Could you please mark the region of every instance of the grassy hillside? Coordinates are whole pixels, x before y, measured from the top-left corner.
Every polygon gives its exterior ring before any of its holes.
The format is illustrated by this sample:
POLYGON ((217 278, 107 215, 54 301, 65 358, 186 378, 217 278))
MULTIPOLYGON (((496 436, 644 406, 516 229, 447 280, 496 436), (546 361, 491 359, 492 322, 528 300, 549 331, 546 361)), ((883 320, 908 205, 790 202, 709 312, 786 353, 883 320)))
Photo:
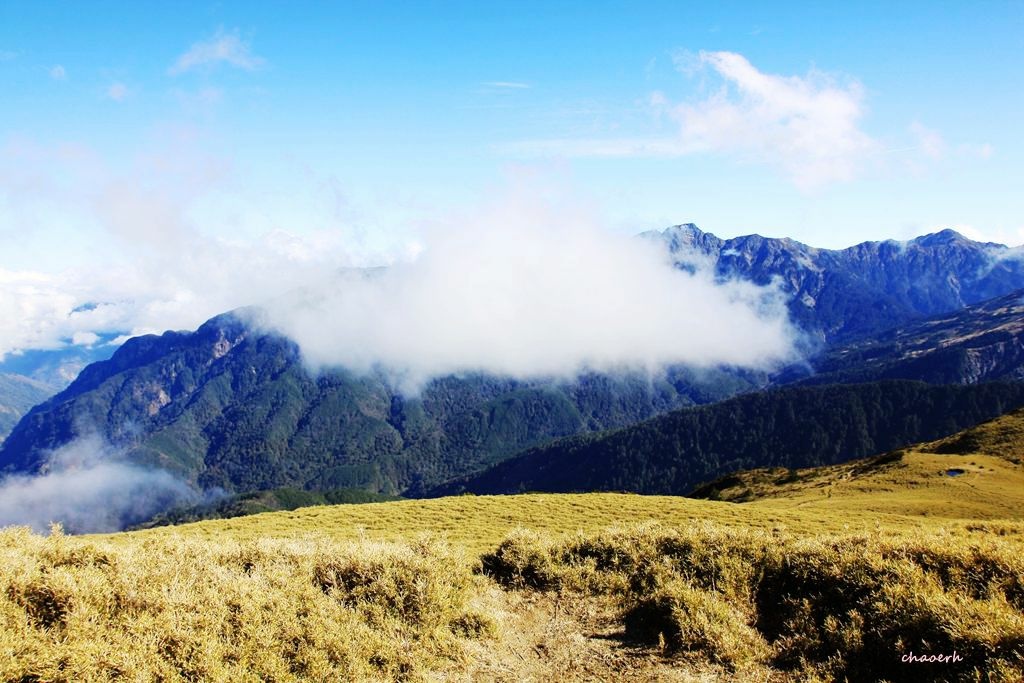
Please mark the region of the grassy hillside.
POLYGON ((477 496, 316 507, 97 537, 36 536, 19 529, 0 532, 0 653, 0 680, 365 680, 916 681, 1018 681, 1024 673, 1024 410, 952 437, 858 463, 810 470, 743 473, 717 495, 750 502, 616 494, 477 496), (907 663, 906 655, 954 655, 956 661, 907 663))
POLYGON ((738 502, 752 502, 758 510, 799 510, 806 513, 825 513, 835 515, 888 514, 910 515, 943 519, 1018 519, 1024 516, 1024 412, 1017 410, 1009 414, 947 438, 871 458, 829 467, 789 470, 778 468, 755 470, 733 474, 706 485, 694 492, 697 497, 738 502))
POLYGON ((337 489, 326 491, 307 491, 291 488, 279 488, 268 490, 232 495, 203 504, 174 508, 134 527, 138 529, 193 522, 208 519, 228 519, 248 515, 322 505, 357 504, 395 500, 400 498, 358 489, 337 489))

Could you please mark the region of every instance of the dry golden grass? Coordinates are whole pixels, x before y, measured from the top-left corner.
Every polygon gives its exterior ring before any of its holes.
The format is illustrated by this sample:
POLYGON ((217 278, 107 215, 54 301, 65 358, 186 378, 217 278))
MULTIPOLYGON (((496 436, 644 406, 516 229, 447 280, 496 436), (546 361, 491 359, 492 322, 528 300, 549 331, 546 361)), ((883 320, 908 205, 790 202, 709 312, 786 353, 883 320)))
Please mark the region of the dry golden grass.
MULTIPOLYGON (((963 527, 975 519, 1021 519, 1021 515, 998 514, 1006 506, 997 498, 982 497, 978 515, 939 520, 912 513, 915 503, 896 500, 886 510, 858 509, 854 500, 838 514, 827 506, 800 505, 804 499, 779 504, 775 501, 741 505, 668 496, 644 496, 633 494, 596 493, 590 494, 527 494, 512 496, 471 496, 352 505, 323 506, 170 527, 106 536, 112 542, 136 544, 140 539, 174 537, 207 539, 212 541, 269 538, 295 539, 307 534, 323 535, 338 541, 365 538, 396 542, 426 532, 476 555, 491 549, 512 530, 522 527, 556 535, 598 531, 620 523, 656 522, 673 527, 708 520, 732 528, 784 529, 803 534, 832 533, 887 533, 931 528, 939 523, 963 527)), ((1024 524, 1009 523, 1006 527, 1016 533, 1024 530, 1024 524)))
POLYGON ((488 634, 490 619, 466 608, 474 584, 471 561, 437 543, 340 543, 328 540, 224 542, 213 544, 198 539, 150 538, 135 544, 111 544, 53 534, 45 539, 20 528, 0 532, 0 681, 177 680, 181 681, 414 680, 461 666, 465 641, 488 634))
POLYGON ((478 561, 429 537, 400 543, 319 539, 208 542, 197 536, 132 537, 134 541, 32 535, 22 528, 0 532, 0 681, 155 680, 176 681, 419 680, 630 680, 1015 681, 1024 674, 1024 546, 1019 535, 999 536, 998 530, 922 530, 879 535, 807 534, 704 523, 671 527, 647 525, 568 535, 516 530, 478 561), (960 655, 956 664, 905 666, 899 657, 908 653, 960 655))
POLYGON ((312 508, 105 536, 71 538, 58 533, 46 538, 19 529, 0 531, 0 681, 156 680, 175 681, 407 680, 868 681, 1019 681, 1024 669, 1024 412, 948 439, 884 458, 800 473, 762 472, 743 474, 735 491, 752 502, 739 503, 617 494, 486 496, 312 508), (946 664, 904 664, 903 654, 953 654, 962 659, 946 664))
POLYGON ((856 519, 865 514, 876 514, 890 527, 894 516, 941 525, 954 520, 1024 520, 1024 414, 1024 410, 1015 412, 948 438, 877 457, 834 466, 787 472, 783 470, 758 470, 739 474, 737 483, 720 493, 722 499, 750 501, 741 505, 767 513, 798 510, 804 514, 856 519))
POLYGON ((859 535, 804 537, 764 531, 743 531, 708 525, 679 529, 640 527, 557 540, 530 533, 513 534, 483 560, 485 572, 508 589, 553 591, 569 600, 586 601, 589 596, 612 597, 620 607, 623 642, 646 645, 685 666, 719 666, 722 674, 747 679, 854 681, 1019 681, 1024 675, 1024 564, 1020 542, 992 536, 969 538, 943 531, 921 532, 886 538, 859 535), (959 655, 957 662, 907 664, 902 657, 910 655, 959 655))

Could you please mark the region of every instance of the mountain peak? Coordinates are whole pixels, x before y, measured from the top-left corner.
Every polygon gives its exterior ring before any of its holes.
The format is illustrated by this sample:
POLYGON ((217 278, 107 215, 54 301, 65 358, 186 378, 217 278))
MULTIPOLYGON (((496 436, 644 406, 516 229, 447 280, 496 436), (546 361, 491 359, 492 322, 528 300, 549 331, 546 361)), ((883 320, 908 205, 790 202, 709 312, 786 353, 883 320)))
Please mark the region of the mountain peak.
POLYGON ((701 235, 705 233, 694 223, 683 223, 666 228, 665 232, 681 234, 688 234, 701 235))
POLYGON ((940 231, 915 238, 913 242, 919 245, 927 247, 945 245, 961 242, 970 241, 955 230, 946 228, 940 231))
POLYGON ((669 227, 660 232, 647 233, 653 238, 663 240, 668 246, 673 253, 682 247, 696 248, 706 252, 716 251, 723 241, 711 233, 703 231, 692 223, 684 223, 669 227))

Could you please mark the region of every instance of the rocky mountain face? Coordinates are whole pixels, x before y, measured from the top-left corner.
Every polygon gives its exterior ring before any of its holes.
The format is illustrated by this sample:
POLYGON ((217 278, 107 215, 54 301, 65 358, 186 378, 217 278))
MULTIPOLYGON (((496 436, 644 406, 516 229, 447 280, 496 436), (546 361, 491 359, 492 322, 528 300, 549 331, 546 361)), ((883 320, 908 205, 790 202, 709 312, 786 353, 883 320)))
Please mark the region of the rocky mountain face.
POLYGON ((772 379, 775 384, 799 383, 805 384, 851 383, 888 379, 905 379, 920 380, 935 384, 973 384, 987 381, 1024 379, 1024 290, 1020 290, 984 302, 908 324, 829 349, 806 363, 784 369, 772 379))
POLYGON ((736 372, 693 373, 681 369, 654 383, 645 376, 585 376, 574 382, 526 382, 478 375, 437 379, 415 397, 397 395, 383 377, 357 376, 342 370, 313 376, 303 366, 296 345, 278 336, 254 332, 241 317, 230 313, 213 319, 191 333, 173 332, 129 339, 109 360, 89 365, 67 389, 30 411, 0 447, 0 472, 38 472, 47 468, 47 453, 84 435, 97 434, 123 452, 128 460, 169 470, 202 488, 248 491, 288 486, 321 490, 356 487, 385 492, 414 494, 428 487, 477 470, 521 450, 557 437, 626 425, 679 406, 716 400, 764 383, 765 377, 744 378, 736 372))
POLYGON ((644 233, 642 237, 664 243, 679 268, 711 267, 719 279, 742 278, 765 286, 775 281, 789 300, 788 307, 793 320, 812 335, 829 345, 872 334, 921 318, 962 308, 1024 287, 1024 259, 1004 245, 971 241, 951 229, 905 241, 866 242, 841 250, 818 249, 790 239, 775 239, 752 235, 723 240, 688 223, 657 232, 644 233))

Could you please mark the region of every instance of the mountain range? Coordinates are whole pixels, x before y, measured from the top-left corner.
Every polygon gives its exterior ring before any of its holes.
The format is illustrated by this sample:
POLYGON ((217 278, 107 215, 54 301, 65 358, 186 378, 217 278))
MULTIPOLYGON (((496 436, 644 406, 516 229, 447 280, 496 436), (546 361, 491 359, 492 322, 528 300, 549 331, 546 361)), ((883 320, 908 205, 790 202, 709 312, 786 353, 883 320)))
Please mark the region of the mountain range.
POLYGON ((6 472, 37 472, 45 469, 49 452, 79 437, 97 433, 133 462, 167 469, 199 487, 246 491, 292 486, 323 490, 352 487, 411 494, 481 468, 528 447, 560 436, 627 425, 678 406, 720 399, 755 385, 734 372, 694 372, 679 369, 652 383, 645 375, 585 376, 575 381, 526 381, 477 375, 441 378, 430 383, 417 397, 398 395, 381 376, 358 376, 341 369, 313 376, 306 369, 295 344, 278 335, 252 331, 241 314, 226 314, 210 320, 193 333, 172 332, 129 339, 109 360, 89 365, 68 388, 32 410, 14 429, 0 448, 0 465, 6 472))
POLYGON ((871 381, 885 379, 913 379, 936 383, 974 383, 997 380, 1019 380, 1024 378, 1024 290, 1018 290, 984 302, 912 322, 880 333, 830 348, 808 361, 782 370, 773 377, 773 384, 803 383, 810 384, 871 381))
POLYGON ((775 283, 787 297, 791 319, 806 332, 830 345, 898 326, 915 319, 956 310, 1024 287, 1024 262, 1017 251, 1000 244, 973 241, 950 229, 904 241, 868 241, 840 250, 820 249, 789 239, 775 239, 752 235, 723 240, 690 224, 682 224, 657 232, 642 233, 642 237, 663 243, 679 268, 711 267, 719 279, 739 278, 763 285, 775 283))
POLYGON ((700 484, 732 472, 762 467, 801 468, 829 465, 944 437, 1024 405, 1024 383, 934 386, 919 382, 890 381, 864 384, 791 387, 747 394, 711 405, 673 411, 638 424, 602 434, 561 439, 510 458, 477 475, 436 488, 432 495, 624 491, 651 494, 686 495, 700 484))
POLYGON ((310 374, 295 343, 250 325, 245 310, 215 317, 194 331, 130 338, 107 359, 87 365, 69 386, 27 411, 0 446, 0 474, 46 473, 52 451, 85 436, 100 436, 128 463, 170 471, 195 488, 241 493, 291 488, 322 492, 354 489, 409 496, 465 491, 621 489, 680 493, 733 469, 775 465, 791 467, 832 463, 956 431, 1024 403, 1021 383, 981 383, 1021 378, 1021 291, 1024 287, 1024 267, 1014 251, 1002 245, 975 242, 949 230, 903 242, 867 242, 842 250, 817 249, 791 240, 749 236, 723 240, 687 224, 641 236, 662 243, 679 269, 712 268, 719 280, 742 279, 778 288, 805 342, 808 361, 771 374, 725 367, 711 370, 671 367, 663 376, 586 374, 573 380, 525 380, 476 374, 436 378, 414 396, 403 395, 382 375, 358 375, 341 368, 310 374), (795 382, 801 386, 764 393, 750 393, 795 382), (910 382, 874 382, 889 379, 922 380, 942 387, 910 382))

